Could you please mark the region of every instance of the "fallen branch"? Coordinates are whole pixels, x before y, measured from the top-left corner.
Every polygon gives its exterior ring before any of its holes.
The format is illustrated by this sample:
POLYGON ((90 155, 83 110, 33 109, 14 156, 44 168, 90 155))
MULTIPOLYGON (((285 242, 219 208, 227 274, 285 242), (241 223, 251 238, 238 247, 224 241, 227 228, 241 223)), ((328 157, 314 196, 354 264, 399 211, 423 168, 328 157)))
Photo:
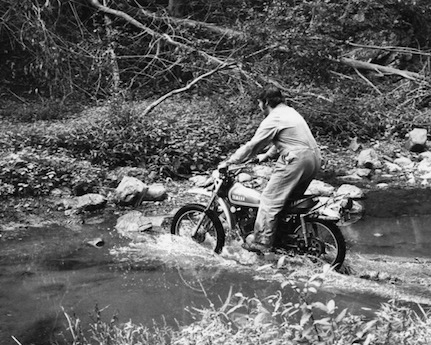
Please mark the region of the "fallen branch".
POLYGON ((174 23, 176 25, 182 25, 191 28, 196 29, 203 28, 219 35, 226 36, 230 38, 236 38, 244 40, 246 37, 245 33, 228 28, 220 27, 211 23, 207 23, 190 19, 184 19, 167 16, 166 17, 158 16, 154 13, 147 10, 141 8, 140 11, 143 15, 155 21, 165 21, 170 23, 174 23))
POLYGON ((398 75, 407 79, 413 80, 414 81, 423 80, 425 77, 418 73, 398 69, 367 62, 352 59, 348 58, 340 58, 340 62, 345 64, 355 69, 362 69, 371 70, 383 75, 398 75))
POLYGON ((229 66, 235 63, 230 62, 232 63, 224 63, 220 65, 216 68, 199 76, 185 86, 181 88, 173 90, 157 99, 147 107, 141 115, 141 116, 145 116, 149 114, 153 109, 168 98, 176 94, 189 90, 192 86, 196 84, 200 81, 229 66))
POLYGON ((393 52, 397 52, 405 54, 412 54, 426 56, 430 56, 431 58, 431 53, 425 52, 415 48, 406 47, 390 46, 383 46, 367 45, 359 44, 351 42, 346 42, 350 45, 354 47, 369 49, 383 50, 393 52))

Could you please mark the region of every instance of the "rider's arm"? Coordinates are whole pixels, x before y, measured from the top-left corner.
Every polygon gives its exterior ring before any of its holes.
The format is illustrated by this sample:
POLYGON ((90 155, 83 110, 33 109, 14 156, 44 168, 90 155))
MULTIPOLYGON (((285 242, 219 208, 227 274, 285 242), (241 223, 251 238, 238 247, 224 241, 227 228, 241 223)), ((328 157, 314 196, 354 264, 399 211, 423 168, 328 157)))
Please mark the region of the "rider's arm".
POLYGON ((278 131, 277 127, 274 125, 274 121, 269 116, 263 120, 252 139, 242 146, 229 158, 228 163, 240 163, 248 160, 268 146, 276 135, 278 131))
POLYGON ((273 159, 277 157, 278 157, 279 153, 277 148, 273 143, 266 151, 266 152, 261 154, 257 154, 257 158, 258 162, 264 162, 268 160, 269 159, 273 159))
POLYGON ((264 154, 264 160, 270 159, 278 157, 279 153, 277 147, 274 145, 272 145, 264 154))

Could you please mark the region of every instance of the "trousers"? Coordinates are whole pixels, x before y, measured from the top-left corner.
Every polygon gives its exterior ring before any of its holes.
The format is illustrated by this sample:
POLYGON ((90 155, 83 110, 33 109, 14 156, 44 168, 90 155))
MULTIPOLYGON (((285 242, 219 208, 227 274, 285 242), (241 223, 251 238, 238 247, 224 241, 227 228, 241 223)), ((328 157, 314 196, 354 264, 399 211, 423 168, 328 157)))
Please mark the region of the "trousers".
POLYGON ((275 167, 266 187, 262 193, 259 207, 254 228, 254 232, 255 242, 269 247, 273 245, 275 234, 277 227, 278 215, 282 210, 288 198, 299 197, 306 191, 312 180, 316 177, 321 165, 321 157, 318 149, 304 148, 292 151, 285 155, 282 154, 276 162, 275 167))

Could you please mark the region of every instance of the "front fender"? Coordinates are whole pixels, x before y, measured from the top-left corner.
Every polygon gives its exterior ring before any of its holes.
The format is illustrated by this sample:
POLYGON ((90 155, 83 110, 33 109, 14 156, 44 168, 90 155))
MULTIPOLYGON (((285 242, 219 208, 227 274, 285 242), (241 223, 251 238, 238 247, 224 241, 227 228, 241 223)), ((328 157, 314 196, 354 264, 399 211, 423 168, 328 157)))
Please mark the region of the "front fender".
MULTIPOLYGON (((230 210, 230 207, 227 201, 223 198, 217 198, 217 202, 222 212, 224 217, 221 220, 224 227, 227 226, 228 230, 232 231, 234 229, 235 219, 233 215, 230 210)), ((225 230, 227 230, 226 227, 225 230)))
MULTIPOLYGON (((235 219, 233 215, 230 211, 230 206, 226 200, 222 198, 218 197, 217 196, 216 201, 220 208, 220 210, 218 210, 222 212, 222 216, 221 221, 225 230, 233 230, 235 223, 235 219)), ((193 188, 188 191, 189 194, 197 194, 204 195, 210 197, 211 197, 212 193, 213 192, 206 190, 208 189, 200 188, 193 188)))

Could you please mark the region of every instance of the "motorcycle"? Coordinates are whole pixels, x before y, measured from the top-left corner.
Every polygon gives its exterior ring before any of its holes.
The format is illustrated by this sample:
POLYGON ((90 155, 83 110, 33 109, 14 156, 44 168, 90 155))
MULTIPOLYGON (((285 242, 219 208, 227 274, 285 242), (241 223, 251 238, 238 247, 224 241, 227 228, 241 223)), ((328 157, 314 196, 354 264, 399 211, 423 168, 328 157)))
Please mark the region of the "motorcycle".
MULTIPOLYGON (((171 233, 175 235, 188 236, 195 241, 217 253, 221 253, 225 243, 237 238, 246 242, 249 235, 253 233, 253 229, 259 205, 260 192, 237 181, 236 177, 248 164, 224 166, 219 168, 212 173, 213 181, 212 192, 206 205, 195 203, 187 204, 180 208, 174 215, 171 226, 171 233)), ((289 199, 279 217, 274 246, 277 251, 309 256, 315 260, 321 260, 337 268, 341 267, 346 255, 346 246, 344 237, 337 224, 342 219, 348 219, 352 203, 350 198, 342 196, 337 200, 329 198, 324 198, 319 195, 304 195, 297 199, 289 199), (326 206, 335 204, 339 206, 337 210, 326 206)))

